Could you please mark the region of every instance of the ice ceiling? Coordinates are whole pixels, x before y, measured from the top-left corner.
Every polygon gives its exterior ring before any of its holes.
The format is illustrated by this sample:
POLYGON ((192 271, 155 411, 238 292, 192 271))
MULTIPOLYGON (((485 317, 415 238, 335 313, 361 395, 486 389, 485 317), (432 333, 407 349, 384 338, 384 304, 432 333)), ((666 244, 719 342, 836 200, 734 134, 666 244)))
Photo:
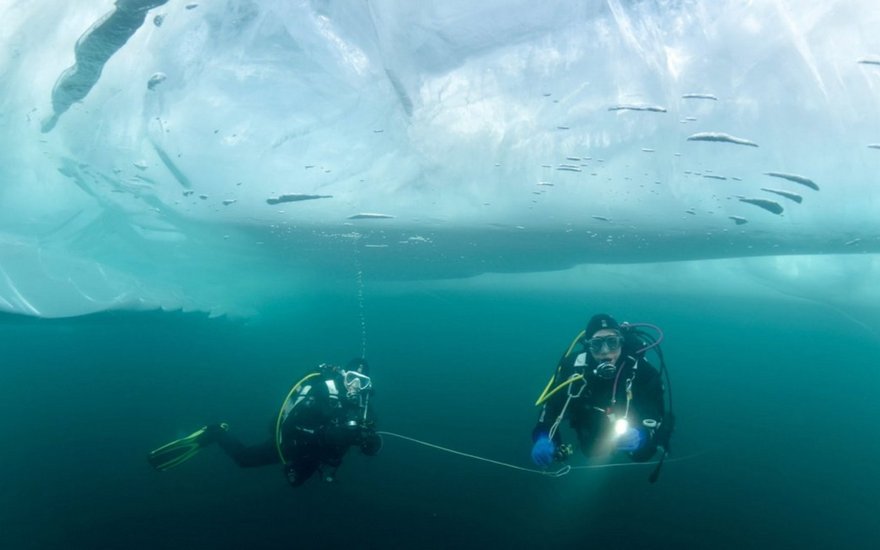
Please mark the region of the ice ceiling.
POLYGON ((111 308, 185 308, 220 313, 247 308, 278 294, 305 292, 309 284, 351 280, 356 269, 376 280, 450 279, 488 273, 538 273, 583 265, 689 261, 688 276, 700 277, 692 262, 726 257, 786 284, 825 274, 871 295, 880 265, 880 13, 873 0, 639 1, 394 0, 328 1, 258 0, 73 0, 44 3, 4 0, 0 10, 0 310, 40 316, 76 315, 111 308))

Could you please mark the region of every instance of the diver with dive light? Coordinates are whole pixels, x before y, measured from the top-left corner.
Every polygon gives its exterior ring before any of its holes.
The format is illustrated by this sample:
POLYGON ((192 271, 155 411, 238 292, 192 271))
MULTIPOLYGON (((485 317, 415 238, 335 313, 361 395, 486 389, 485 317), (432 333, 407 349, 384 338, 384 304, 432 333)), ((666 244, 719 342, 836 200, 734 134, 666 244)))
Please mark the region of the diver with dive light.
POLYGON ((650 479, 654 483, 669 451, 669 441, 674 425, 671 402, 671 392, 663 382, 663 374, 668 378, 659 344, 663 333, 654 325, 619 323, 608 314, 597 314, 590 319, 585 329, 574 340, 559 362, 555 372, 536 404, 542 407, 538 422, 532 433, 533 447, 530 455, 537 466, 546 468, 557 462, 565 461, 573 452, 572 445, 564 444, 558 430, 564 418, 568 418, 571 428, 576 432, 581 452, 589 457, 606 456, 616 452, 625 452, 635 462, 648 462, 661 448, 662 454, 650 479), (645 353, 652 349, 658 356, 661 367, 660 372, 646 360, 645 353), (659 339, 639 329, 644 326, 658 331, 659 339), (670 403, 667 408, 665 395, 670 403))
POLYGON ((365 359, 357 358, 350 361, 345 368, 323 363, 299 380, 288 393, 272 426, 272 436, 262 443, 247 447, 231 434, 226 423, 208 425, 187 436, 162 446, 149 453, 148 461, 157 470, 164 471, 179 465, 193 456, 204 447, 215 443, 241 467, 255 467, 281 463, 289 483, 294 487, 300 486, 318 471, 325 481, 333 481, 344 456, 351 446, 358 446, 365 455, 371 456, 378 453, 382 445, 382 439, 375 429, 375 419, 370 402, 372 387, 368 364, 365 359))

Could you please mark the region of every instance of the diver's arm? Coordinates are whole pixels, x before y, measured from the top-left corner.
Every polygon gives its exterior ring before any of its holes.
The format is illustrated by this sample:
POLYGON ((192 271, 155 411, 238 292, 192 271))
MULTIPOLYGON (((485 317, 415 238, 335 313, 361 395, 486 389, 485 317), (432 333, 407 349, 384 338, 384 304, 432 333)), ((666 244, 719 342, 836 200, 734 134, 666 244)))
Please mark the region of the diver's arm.
POLYGON ((362 454, 369 456, 374 456, 380 451, 383 445, 383 441, 380 435, 374 429, 365 429, 361 434, 359 444, 362 454))
POLYGON ((642 425, 637 427, 642 433, 644 440, 640 448, 630 453, 631 459, 636 462, 642 462, 650 460, 656 452, 659 443, 658 438, 659 427, 664 418, 664 400, 662 380, 658 372, 649 365, 645 365, 649 368, 643 368, 640 373, 644 377, 647 373, 651 374, 645 377, 644 385, 640 390, 642 397, 639 398, 638 410, 642 425), (657 423, 654 427, 646 426, 644 420, 652 420, 657 423))
POLYGON ((371 388, 365 396, 365 402, 366 414, 363 423, 364 426, 373 428, 376 426, 377 422, 374 404, 374 392, 371 388))
POLYGON ((363 454, 370 456, 376 455, 381 449, 383 442, 381 437, 376 430, 376 417, 373 405, 373 395, 372 391, 366 397, 366 417, 361 423, 359 436, 357 442, 363 454))
MULTIPOLYGON (((558 415, 559 411, 556 407, 551 407, 549 402, 544 404, 539 419, 532 432, 532 442, 536 441, 540 436, 545 435, 549 436, 550 430, 558 415)), ((554 433, 553 441, 557 446, 562 442, 559 430, 554 433)))
POLYGON ((640 370, 640 376, 644 377, 643 388, 640 389, 643 395, 640 399, 639 408, 642 418, 648 418, 657 420, 658 422, 664 417, 664 389, 660 373, 650 364, 645 364, 640 370))
MULTIPOLYGON (((565 389, 555 393, 545 400, 541 406, 541 411, 537 423, 532 432, 532 442, 536 441, 541 435, 549 435, 551 428, 556 421, 565 403, 565 389)), ((563 368, 562 364, 558 365, 553 377, 547 386, 546 394, 557 387, 560 382, 565 380, 562 376, 563 368)), ((563 442, 558 429, 551 440, 558 446, 563 442)))

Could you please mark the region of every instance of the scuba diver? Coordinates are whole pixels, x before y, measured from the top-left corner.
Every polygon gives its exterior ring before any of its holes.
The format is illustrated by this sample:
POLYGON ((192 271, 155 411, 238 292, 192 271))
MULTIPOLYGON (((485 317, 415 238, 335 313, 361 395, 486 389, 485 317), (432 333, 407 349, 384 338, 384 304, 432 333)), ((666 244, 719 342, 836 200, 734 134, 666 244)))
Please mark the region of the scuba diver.
POLYGON ((368 364, 365 359, 355 358, 344 369, 334 365, 322 364, 299 380, 289 392, 273 424, 274 435, 261 444, 246 446, 231 434, 226 423, 208 425, 188 436, 162 446, 149 453, 148 461, 157 470, 164 471, 183 463, 204 447, 216 443, 242 468, 282 463, 288 482, 294 487, 300 486, 317 471, 327 481, 334 481, 336 471, 350 446, 358 446, 365 455, 372 456, 378 453, 382 445, 382 439, 376 431, 374 417, 370 402, 372 387, 368 364))
POLYGON ((674 422, 669 391, 669 407, 665 407, 662 373, 668 378, 659 344, 663 333, 654 325, 619 323, 608 314, 597 314, 590 319, 585 329, 574 340, 557 365, 556 370, 536 404, 543 405, 538 422, 532 433, 532 459, 538 467, 547 468, 556 461, 563 462, 573 453, 571 445, 563 444, 559 431, 563 418, 568 417, 571 427, 577 435, 580 450, 588 457, 608 455, 616 451, 628 453, 633 462, 649 461, 660 447, 663 453, 649 481, 655 482, 668 451, 674 422), (645 359, 645 353, 652 348, 660 359, 660 372, 645 359), (638 329, 641 325, 651 327, 661 334, 657 339, 638 329), (582 349, 573 353, 579 344, 582 349))

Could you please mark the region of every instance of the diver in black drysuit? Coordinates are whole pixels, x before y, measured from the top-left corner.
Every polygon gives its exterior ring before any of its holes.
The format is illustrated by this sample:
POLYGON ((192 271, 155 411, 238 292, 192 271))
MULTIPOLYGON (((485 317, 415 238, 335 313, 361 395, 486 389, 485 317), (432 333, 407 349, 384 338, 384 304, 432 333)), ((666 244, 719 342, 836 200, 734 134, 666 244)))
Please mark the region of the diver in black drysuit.
POLYGON ((366 360, 356 359, 349 363, 345 370, 331 365, 322 365, 305 376, 294 388, 289 397, 281 418, 280 451, 276 435, 258 445, 246 446, 220 425, 208 426, 211 434, 220 447, 241 467, 255 467, 280 463, 284 454, 286 475, 292 487, 300 486, 316 472, 320 471, 326 480, 331 481, 350 446, 358 446, 365 455, 371 456, 378 453, 382 445, 381 437, 375 432, 375 419, 369 402, 372 391, 366 360))
POLYGON ((532 457, 537 466, 548 467, 555 461, 565 460, 571 453, 571 447, 563 444, 559 428, 564 417, 568 417, 571 428, 576 432, 581 451, 588 456, 606 455, 616 450, 625 452, 636 462, 648 461, 654 456, 658 446, 667 444, 672 422, 665 415, 664 388, 660 374, 643 356, 644 343, 626 331, 610 316, 599 313, 590 320, 583 339, 578 343, 584 348, 578 353, 569 353, 562 358, 547 388, 539 420, 532 433, 532 457), (565 385, 574 376, 574 381, 565 385), (551 394, 554 388, 560 389, 551 394))

